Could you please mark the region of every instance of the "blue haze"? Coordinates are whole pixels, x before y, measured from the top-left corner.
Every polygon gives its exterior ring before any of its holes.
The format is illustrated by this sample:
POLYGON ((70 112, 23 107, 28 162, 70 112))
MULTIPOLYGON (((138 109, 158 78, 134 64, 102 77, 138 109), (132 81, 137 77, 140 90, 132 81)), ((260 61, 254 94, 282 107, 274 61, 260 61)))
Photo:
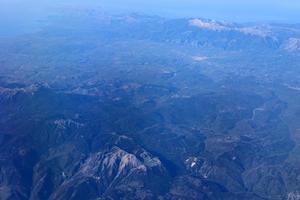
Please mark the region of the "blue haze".
POLYGON ((300 0, 217 0, 59 0, 0 0, 0 15, 3 21, 3 15, 10 13, 12 15, 17 18, 18 16, 24 18, 22 15, 34 15, 46 13, 49 8, 65 4, 71 5, 92 6, 99 6, 106 10, 121 12, 141 12, 151 14, 163 15, 170 17, 204 17, 241 22, 250 21, 275 21, 296 22, 300 22, 300 0))
POLYGON ((118 11, 122 10, 125 11, 131 11, 144 12, 172 17, 201 17, 240 22, 274 21, 279 22, 300 23, 300 0, 225 0, 180 0, 153 0, 149 1, 135 0, 102 0, 103 7, 118 11))
POLYGON ((154 15, 159 15, 171 18, 190 17, 200 17, 212 19, 236 22, 277 22, 300 23, 300 0, 228 0, 224 1, 218 0, 0 0, 0 34, 5 32, 8 34, 12 31, 26 29, 30 29, 38 19, 45 17, 54 10, 62 6, 68 7, 69 6, 95 8, 101 8, 102 10, 114 13, 125 13, 136 12, 154 15))

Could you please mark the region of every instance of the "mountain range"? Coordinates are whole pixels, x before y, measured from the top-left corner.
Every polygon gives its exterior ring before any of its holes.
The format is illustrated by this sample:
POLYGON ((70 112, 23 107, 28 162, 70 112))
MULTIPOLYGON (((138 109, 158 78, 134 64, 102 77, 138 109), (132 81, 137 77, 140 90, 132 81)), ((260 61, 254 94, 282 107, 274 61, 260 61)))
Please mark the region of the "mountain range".
POLYGON ((0 200, 20 200, 143 199, 180 200, 200 199, 215 200, 282 200, 300 200, 300 78, 300 24, 263 24, 253 23, 239 24, 198 18, 184 19, 168 19, 157 16, 147 16, 139 14, 121 15, 109 15, 98 10, 74 9, 54 13, 47 18, 39 21, 32 32, 0 38, 0 200))

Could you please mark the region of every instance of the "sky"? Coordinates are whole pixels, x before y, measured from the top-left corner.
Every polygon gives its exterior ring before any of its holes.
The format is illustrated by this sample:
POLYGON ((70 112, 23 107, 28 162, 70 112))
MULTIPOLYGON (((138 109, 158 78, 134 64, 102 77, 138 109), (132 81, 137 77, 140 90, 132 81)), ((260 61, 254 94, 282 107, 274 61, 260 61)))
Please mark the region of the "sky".
POLYGON ((10 23, 9 20, 24 20, 42 15, 46 15, 50 8, 57 7, 63 5, 70 5, 100 7, 104 10, 111 12, 119 12, 123 13, 130 12, 136 12, 163 16, 172 18, 187 17, 202 17, 206 18, 236 22, 265 22, 269 21, 281 22, 300 23, 300 0, 0 0, 0 21, 10 23))
POLYGON ((151 0, 147 1, 139 0, 101 0, 103 7, 118 11, 122 10, 126 11, 134 10, 140 12, 144 12, 173 17, 201 17, 238 22, 275 21, 300 22, 300 0, 151 0))

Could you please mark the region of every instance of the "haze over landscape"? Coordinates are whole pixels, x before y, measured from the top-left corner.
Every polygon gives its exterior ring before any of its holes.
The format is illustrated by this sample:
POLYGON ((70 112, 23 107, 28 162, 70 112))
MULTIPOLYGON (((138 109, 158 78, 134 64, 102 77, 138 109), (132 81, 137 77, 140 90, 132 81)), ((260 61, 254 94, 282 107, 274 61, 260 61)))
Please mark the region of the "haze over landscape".
POLYGON ((4 20, 16 18, 26 20, 27 17, 36 17, 42 15, 46 15, 54 9, 63 5, 87 7, 100 7, 104 10, 112 12, 140 12, 145 14, 160 15, 168 17, 201 17, 219 20, 224 20, 238 22, 260 22, 273 21, 282 22, 299 23, 300 16, 299 12, 300 8, 300 2, 296 0, 287 0, 283 1, 277 0, 247 0, 243 1, 235 0, 229 0, 225 1, 217 0, 213 0, 209 1, 205 0, 178 0, 174 1, 170 0, 154 0, 150 1, 132 0, 88 0, 84 1, 76 0, 64 0, 60 1, 56 0, 43 0, 39 1, 35 0, 1 0, 0 14, 2 23, 4 20))
POLYGON ((300 2, 293 0, 280 1, 194 0, 177 1, 165 0, 140 1, 134 0, 61 0, 0 0, 0 200, 189 200, 300 200, 300 2))

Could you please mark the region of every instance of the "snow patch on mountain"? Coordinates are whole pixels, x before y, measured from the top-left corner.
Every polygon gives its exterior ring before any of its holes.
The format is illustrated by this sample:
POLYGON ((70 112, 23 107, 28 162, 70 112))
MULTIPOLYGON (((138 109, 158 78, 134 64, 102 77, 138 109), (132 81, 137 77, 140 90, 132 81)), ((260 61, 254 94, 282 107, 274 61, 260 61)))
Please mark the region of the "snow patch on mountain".
POLYGON ((192 59, 197 62, 201 62, 206 60, 209 58, 205 56, 193 56, 192 59))
POLYGON ((300 38, 289 38, 285 43, 283 46, 283 49, 290 52, 296 51, 300 50, 300 38))
POLYGON ((8 99, 14 96, 19 93, 31 94, 32 95, 38 90, 38 86, 37 86, 33 84, 34 85, 27 86, 29 87, 16 88, 12 88, 0 87, 0 94, 2 98, 4 98, 8 99))
POLYGON ((70 119, 58 119, 54 121, 54 125, 58 126, 57 127, 57 128, 62 129, 67 129, 68 127, 72 127, 79 128, 84 126, 84 124, 80 123, 79 123, 70 119))
POLYGON ((255 26, 251 27, 244 27, 236 29, 236 30, 245 34, 250 35, 262 37, 265 37, 270 36, 271 32, 267 27, 260 27, 255 26))
POLYGON ((233 31, 242 33, 248 35, 256 36, 261 37, 266 37, 271 36, 272 33, 269 27, 265 25, 257 26, 235 26, 234 24, 230 24, 214 21, 216 20, 208 20, 196 19, 193 19, 189 20, 189 25, 192 26, 199 27, 197 28, 204 29, 214 31, 233 31))
POLYGON ((212 20, 213 21, 207 21, 199 19, 191 19, 189 22, 190 25, 193 26, 200 28, 205 29, 216 31, 220 31, 229 30, 229 27, 227 27, 223 25, 222 24, 212 20))
POLYGON ((288 193, 288 195, 287 200, 300 200, 300 193, 298 192, 292 192, 288 193))

